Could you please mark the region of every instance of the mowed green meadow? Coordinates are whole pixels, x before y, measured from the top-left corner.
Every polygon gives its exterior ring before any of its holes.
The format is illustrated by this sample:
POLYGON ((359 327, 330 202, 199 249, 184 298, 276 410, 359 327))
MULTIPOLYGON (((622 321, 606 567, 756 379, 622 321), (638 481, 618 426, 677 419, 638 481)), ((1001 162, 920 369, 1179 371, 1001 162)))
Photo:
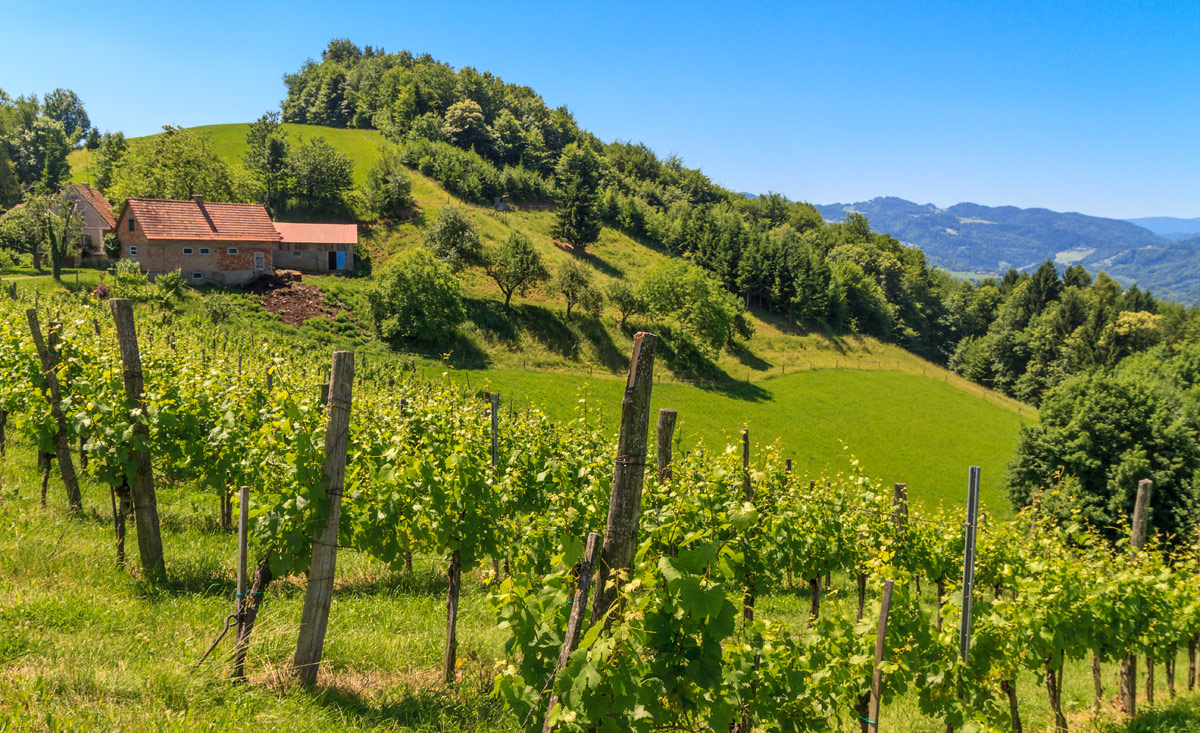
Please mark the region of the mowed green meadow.
MULTIPOLYGON (((910 500, 928 509, 965 505, 969 465, 982 467, 982 507, 1001 518, 1012 513, 1003 488, 1007 464, 1022 424, 1034 419, 1029 409, 1022 416, 1007 407, 982 400, 952 384, 904 372, 843 369, 817 369, 758 380, 737 390, 716 391, 668 381, 654 384, 651 421, 661 407, 678 410, 676 451, 703 449, 713 451, 740 443, 740 429, 749 428, 753 455, 773 443, 784 458, 792 458, 794 471, 814 477, 849 470, 854 459, 868 475, 887 481, 907 483, 910 500)), ((500 393, 505 405, 520 409, 535 405, 561 420, 572 417, 584 399, 607 427, 616 430, 625 380, 612 377, 502 369, 477 371, 425 368, 426 375, 500 393)))

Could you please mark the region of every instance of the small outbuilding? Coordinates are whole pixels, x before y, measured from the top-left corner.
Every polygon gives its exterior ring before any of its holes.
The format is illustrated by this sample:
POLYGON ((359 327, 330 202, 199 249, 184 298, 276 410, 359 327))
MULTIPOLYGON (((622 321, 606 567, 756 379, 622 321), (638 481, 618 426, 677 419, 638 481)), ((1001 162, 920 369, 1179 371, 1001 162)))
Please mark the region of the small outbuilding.
POLYGON ((358 239, 357 224, 348 224, 275 222, 274 225, 281 238, 279 242, 275 262, 277 267, 309 272, 350 271, 354 268, 353 258, 358 239))

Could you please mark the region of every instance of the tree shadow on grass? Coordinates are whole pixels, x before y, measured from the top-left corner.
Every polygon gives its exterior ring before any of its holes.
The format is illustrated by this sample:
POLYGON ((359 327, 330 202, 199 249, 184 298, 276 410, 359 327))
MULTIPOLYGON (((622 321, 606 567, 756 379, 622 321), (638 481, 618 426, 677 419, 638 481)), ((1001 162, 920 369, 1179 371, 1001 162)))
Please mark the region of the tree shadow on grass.
POLYGON ((577 320, 577 326, 583 336, 591 345, 598 361, 608 370, 612 372, 628 371, 630 359, 629 355, 616 345, 612 338, 610 333, 599 318, 588 317, 577 320))
POLYGON ((555 244, 559 249, 588 264, 598 271, 612 278, 624 278, 624 271, 617 267, 611 264, 594 253, 579 247, 575 247, 566 243, 556 241, 555 244))
POLYGON ((710 357, 687 338, 666 328, 660 328, 657 355, 674 374, 699 389, 719 393, 738 400, 759 402, 768 400, 771 396, 769 391, 748 382, 737 381, 721 369, 710 357))
POLYGON ((727 351, 736 358, 740 363, 749 368, 760 371, 766 371, 772 368, 772 364, 766 361, 749 350, 745 344, 736 342, 727 348, 727 351))

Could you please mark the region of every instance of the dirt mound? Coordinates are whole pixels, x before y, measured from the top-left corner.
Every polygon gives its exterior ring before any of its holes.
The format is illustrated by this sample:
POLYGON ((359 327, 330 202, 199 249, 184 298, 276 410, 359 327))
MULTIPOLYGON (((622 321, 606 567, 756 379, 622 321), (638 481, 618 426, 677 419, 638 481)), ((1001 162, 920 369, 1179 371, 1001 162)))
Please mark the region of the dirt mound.
POLYGON ((269 312, 278 315, 284 323, 299 328, 308 318, 323 317, 331 320, 344 311, 343 308, 330 306, 325 303, 323 290, 315 286, 296 282, 288 282, 276 277, 265 277, 257 280, 246 287, 247 292, 260 295, 262 307, 269 312))

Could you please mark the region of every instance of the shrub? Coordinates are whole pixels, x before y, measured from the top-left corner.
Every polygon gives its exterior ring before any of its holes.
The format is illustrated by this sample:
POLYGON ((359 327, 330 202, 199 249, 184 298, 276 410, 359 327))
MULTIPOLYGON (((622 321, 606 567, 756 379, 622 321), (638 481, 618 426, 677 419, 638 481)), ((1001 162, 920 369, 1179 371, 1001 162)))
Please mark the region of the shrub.
POLYGON ((454 270, 460 269, 465 265, 479 263, 482 258, 482 244, 473 222, 466 212, 461 208, 453 206, 446 206, 439 212, 434 222, 426 232, 425 243, 436 256, 445 262, 454 270))
POLYGON ((120 256, 120 241, 115 233, 109 232, 103 236, 102 246, 104 254, 110 259, 117 260, 120 256))
POLYGON ((465 319, 459 282, 449 267, 425 250, 414 250, 397 259, 380 274, 367 296, 377 335, 383 340, 393 345, 405 342, 441 343, 452 339, 457 328, 465 319))
POLYGON ((743 310, 737 298, 725 290, 720 282, 701 268, 682 261, 674 261, 661 264, 647 272, 639 287, 639 293, 644 300, 649 313, 657 319, 676 326, 699 342, 701 346, 714 352, 731 340, 738 329, 737 316, 743 310))
POLYGON ((112 288, 112 297, 126 298, 136 302, 143 302, 153 297, 154 291, 147 278, 136 261, 122 259, 117 261, 113 269, 114 277, 114 284, 112 288))
POLYGON ((412 184, 398 155, 393 151, 381 150, 381 157, 369 171, 362 192, 365 207, 373 215, 383 218, 400 216, 403 211, 413 203, 411 192, 412 184))
POLYGON ((399 153, 400 160, 407 166, 419 169, 422 173, 435 179, 445 188, 455 194, 474 203, 491 204, 494 198, 504 193, 500 172, 495 166, 473 151, 463 150, 448 143, 417 138, 403 145, 399 153))
POLYGON ((205 313, 209 320, 214 324, 228 321, 231 317, 234 311, 234 303, 232 298, 226 295, 220 294, 208 295, 204 302, 204 307, 205 313))
POLYGON ((185 285, 185 281, 181 274, 181 271, 178 269, 161 275, 156 278, 155 284, 161 295, 166 298, 175 299, 181 298, 185 285))
POLYGON ((646 308, 645 301, 637 291, 625 281, 619 280, 611 284, 606 292, 607 298, 617 309, 620 315, 619 326, 624 327, 629 316, 645 314, 646 308))
POLYGON ((110 296, 110 290, 109 286, 103 283, 101 283, 96 286, 91 293, 91 296, 99 300, 107 300, 110 296))

